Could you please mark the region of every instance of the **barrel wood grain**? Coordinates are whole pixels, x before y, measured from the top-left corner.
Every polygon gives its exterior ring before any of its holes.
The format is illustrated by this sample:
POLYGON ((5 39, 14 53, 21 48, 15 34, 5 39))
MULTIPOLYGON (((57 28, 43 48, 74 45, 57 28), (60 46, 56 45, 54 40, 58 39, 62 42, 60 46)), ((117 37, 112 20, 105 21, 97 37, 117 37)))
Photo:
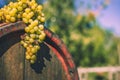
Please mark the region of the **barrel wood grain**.
POLYGON ((24 52, 24 48, 19 44, 20 36, 21 32, 12 32, 14 33, 10 33, 10 34, 5 36, 1 38, 0 39, 0 56, 1 58, 0 63, 2 63, 0 67, 2 70, 1 72, 0 70, 1 75, 0 73, 2 79, 0 80, 22 80, 23 78, 23 68, 24 64, 23 66, 24 58, 24 54, 21 54, 24 52), (18 34, 15 34, 16 33, 18 34))
POLYGON ((24 34, 24 28, 27 26, 22 22, 21 21, 14 23, 5 25, 5 24, 0 27, 0 80, 79 80, 77 70, 72 59, 72 58, 65 45, 59 38, 58 36, 53 33, 49 30, 45 28, 46 38, 44 43, 40 44, 41 45, 41 49, 38 51, 37 56, 37 61, 35 64, 31 65, 30 64, 26 59, 25 61, 25 49, 21 46, 19 42, 20 40, 20 35, 24 34))
POLYGON ((3 62, 4 66, 3 73, 5 76, 4 75, 3 80, 23 80, 23 75, 24 67, 23 69, 24 63, 23 65, 24 60, 23 62, 24 58, 23 54, 21 54, 23 51, 19 43, 18 43, 14 45, 9 49, 8 49, 4 55, 3 56, 3 62))
POLYGON ((65 75, 64 71, 61 65, 61 64, 57 58, 57 56, 53 54, 54 52, 45 44, 41 44, 41 48, 37 54, 37 62, 35 64, 31 65, 30 65, 28 61, 26 61, 25 68, 26 75, 25 76, 25 80, 67 80, 66 76, 65 75), (63 75, 60 75, 61 74, 63 75))
POLYGON ((3 63, 3 59, 2 61, 3 57, 0 57, 0 79, 3 80, 3 73, 2 75, 3 71, 3 66, 4 68, 3 63))

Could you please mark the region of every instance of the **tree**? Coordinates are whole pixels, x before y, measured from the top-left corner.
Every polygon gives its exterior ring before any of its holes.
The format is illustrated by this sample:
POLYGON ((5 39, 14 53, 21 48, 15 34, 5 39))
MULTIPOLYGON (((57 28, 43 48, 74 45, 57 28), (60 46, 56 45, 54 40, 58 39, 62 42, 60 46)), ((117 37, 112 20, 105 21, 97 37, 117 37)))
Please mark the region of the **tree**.
MULTIPOLYGON (((116 46, 116 44, 114 44, 114 40, 111 37, 113 36, 111 32, 107 32, 101 28, 100 29, 100 25, 98 24, 96 19, 93 13, 91 13, 91 12, 86 15, 81 15, 76 13, 75 10, 74 5, 74 1, 72 0, 62 0, 58 1, 54 0, 47 0, 44 5, 45 10, 44 10, 47 20, 46 26, 58 35, 64 41, 73 57, 77 66, 100 66, 107 65, 112 62, 110 62, 110 57, 112 56, 108 56, 110 52, 111 51, 115 53, 114 50, 113 51, 112 46, 116 46)), ((116 62, 116 60, 113 61, 116 62)), ((117 54, 113 54, 115 55, 117 54)))

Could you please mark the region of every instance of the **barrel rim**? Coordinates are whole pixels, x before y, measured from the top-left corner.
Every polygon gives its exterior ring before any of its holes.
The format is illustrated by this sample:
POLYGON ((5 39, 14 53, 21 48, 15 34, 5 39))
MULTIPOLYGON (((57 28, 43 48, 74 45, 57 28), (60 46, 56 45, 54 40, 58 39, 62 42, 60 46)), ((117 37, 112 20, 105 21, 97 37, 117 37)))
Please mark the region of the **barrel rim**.
MULTIPOLYGON (((52 49, 56 48, 55 49, 60 51, 61 52, 57 54, 56 52, 56 55, 58 58, 60 57, 63 58, 64 61, 60 63, 64 63, 62 65, 64 70, 66 73, 67 79, 70 80, 79 80, 78 73, 73 60, 72 57, 69 52, 65 44, 64 43, 57 35, 47 28, 44 29, 44 30, 46 34, 46 38, 47 37, 45 40, 45 42, 49 45, 51 45, 47 39, 48 39, 52 41, 56 46, 51 46, 52 49), (66 64, 66 66, 63 65, 66 64), (58 54, 59 56, 57 56, 58 54)), ((11 32, 18 31, 22 31, 20 30, 24 31, 24 28, 27 26, 21 21, 17 21, 19 22, 9 24, 3 23, 5 24, 0 24, 0 26, 3 26, 1 27, 0 28, 0 38, 1 38, 6 35, 10 34, 11 32), (22 25, 20 26, 17 25, 22 25)))

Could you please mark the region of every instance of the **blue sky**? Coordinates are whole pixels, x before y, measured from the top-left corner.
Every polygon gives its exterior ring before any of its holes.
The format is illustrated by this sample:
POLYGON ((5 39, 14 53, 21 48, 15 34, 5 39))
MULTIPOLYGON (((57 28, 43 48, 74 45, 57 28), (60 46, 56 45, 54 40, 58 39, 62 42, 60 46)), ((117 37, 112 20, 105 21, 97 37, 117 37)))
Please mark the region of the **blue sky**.
MULTIPOLYGON (((108 29, 114 33, 116 35, 120 36, 120 0, 110 0, 110 3, 106 9, 104 9, 101 11, 100 12, 99 16, 97 16, 98 21, 101 25, 103 28, 108 29)), ((84 8, 80 8, 80 3, 81 1, 85 3, 89 3, 93 1, 94 0, 74 0, 76 1, 75 4, 77 8, 77 11, 80 12, 80 13, 85 11, 84 8)), ((95 1, 99 1, 99 3, 103 1, 104 0, 97 0, 95 1)), ((98 4, 99 5, 97 2, 95 5, 95 7, 97 3, 98 4)))
POLYGON ((120 0, 111 0, 110 4, 109 4, 107 9, 102 11, 102 12, 100 13, 104 15, 98 17, 99 22, 104 26, 102 27, 104 27, 113 31, 115 34, 120 36, 120 0))

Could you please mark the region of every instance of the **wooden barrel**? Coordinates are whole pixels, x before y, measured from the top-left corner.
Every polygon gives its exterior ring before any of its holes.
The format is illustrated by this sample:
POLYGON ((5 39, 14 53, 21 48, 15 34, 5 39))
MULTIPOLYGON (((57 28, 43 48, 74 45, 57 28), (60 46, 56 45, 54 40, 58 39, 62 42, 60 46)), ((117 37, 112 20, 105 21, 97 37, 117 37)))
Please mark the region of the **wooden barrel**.
POLYGON ((25 50, 20 44, 20 37, 23 33, 24 35, 24 28, 27 26, 22 22, 20 21, 15 23, 9 24, 1 24, 0 31, 0 80, 79 80, 77 70, 72 59, 72 58, 65 45, 59 38, 59 37, 52 32, 48 29, 45 28, 46 38, 44 42, 45 43, 39 44, 41 45, 41 49, 38 51, 37 55, 37 59, 36 63, 31 65, 25 58, 25 50))

